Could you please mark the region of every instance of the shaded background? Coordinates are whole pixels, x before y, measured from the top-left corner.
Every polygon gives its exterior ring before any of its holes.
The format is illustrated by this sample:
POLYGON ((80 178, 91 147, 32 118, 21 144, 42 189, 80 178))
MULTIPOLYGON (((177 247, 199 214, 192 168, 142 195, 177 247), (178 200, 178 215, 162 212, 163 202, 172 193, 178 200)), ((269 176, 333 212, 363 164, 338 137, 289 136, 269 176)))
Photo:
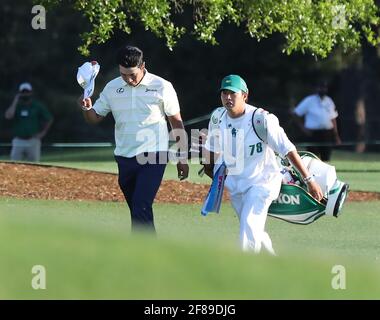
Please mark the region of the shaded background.
MULTIPOLYGON (((20 82, 29 81, 33 84, 36 97, 50 109, 56 121, 44 139, 44 143, 57 142, 113 142, 113 119, 110 114, 98 127, 86 124, 75 102, 82 91, 76 81, 77 67, 87 60, 97 60, 102 67, 96 82, 95 99, 106 83, 118 75, 118 67, 115 62, 115 53, 120 46, 127 44, 136 45, 144 51, 147 70, 172 82, 177 92, 181 106, 182 115, 185 121, 209 113, 220 104, 218 89, 222 76, 233 73, 241 75, 246 81, 250 90, 249 102, 275 113, 290 137, 296 141, 303 141, 290 116, 291 109, 307 95, 312 93, 315 81, 321 78, 327 78, 330 84, 329 94, 336 103, 339 114, 338 123, 342 139, 347 142, 356 141, 358 128, 355 119, 355 110, 360 100, 364 103, 366 113, 365 140, 380 140, 380 110, 378 106, 379 90, 379 52, 364 43, 361 51, 344 53, 337 49, 326 59, 317 59, 311 55, 295 54, 288 56, 282 52, 283 38, 279 34, 258 42, 245 33, 245 29, 226 24, 215 34, 220 45, 214 46, 196 41, 191 35, 185 35, 171 52, 165 45, 164 40, 157 38, 137 24, 132 25, 133 34, 116 33, 107 43, 91 47, 91 57, 82 57, 77 49, 81 42, 79 34, 89 29, 89 24, 85 18, 67 6, 60 6, 53 11, 47 11, 46 30, 34 30, 31 26, 33 4, 26 0, 2 0, 0 23, 0 71, 0 142, 11 142, 10 123, 4 119, 4 112, 12 101, 20 82)), ((191 26, 191 12, 185 11, 181 18, 181 24, 191 26)), ((206 121, 188 128, 200 128, 208 125, 206 121)), ((369 149, 376 149, 373 144, 369 149)))

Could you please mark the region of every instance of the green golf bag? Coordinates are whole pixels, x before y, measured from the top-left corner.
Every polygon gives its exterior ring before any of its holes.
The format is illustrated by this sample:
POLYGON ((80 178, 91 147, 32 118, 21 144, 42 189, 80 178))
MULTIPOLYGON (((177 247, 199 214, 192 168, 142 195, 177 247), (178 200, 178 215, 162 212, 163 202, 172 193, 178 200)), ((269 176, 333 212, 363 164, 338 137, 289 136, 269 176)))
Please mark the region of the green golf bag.
POLYGON ((284 177, 279 197, 270 205, 268 212, 269 216, 283 220, 291 223, 307 225, 313 222, 324 215, 338 217, 340 213, 348 192, 349 185, 337 179, 335 167, 323 162, 311 152, 299 152, 303 162, 320 186, 324 194, 324 198, 319 202, 309 194, 307 187, 298 171, 291 164, 287 159, 278 158, 284 177))

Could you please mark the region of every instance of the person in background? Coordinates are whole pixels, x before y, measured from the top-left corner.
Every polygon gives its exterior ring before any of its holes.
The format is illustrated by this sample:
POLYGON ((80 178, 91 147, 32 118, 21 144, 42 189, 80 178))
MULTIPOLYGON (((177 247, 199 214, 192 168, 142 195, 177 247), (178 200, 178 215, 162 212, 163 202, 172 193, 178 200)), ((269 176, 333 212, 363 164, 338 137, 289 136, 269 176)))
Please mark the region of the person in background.
POLYGON ((19 89, 13 100, 13 101, 5 113, 5 118, 12 121, 12 132, 14 137, 12 140, 12 146, 10 158, 14 161, 22 161, 39 162, 41 153, 41 140, 47 133, 53 122, 53 117, 49 110, 34 98, 33 89, 31 84, 27 82, 19 84, 19 89))
POLYGON ((332 148, 333 145, 341 145, 341 140, 338 131, 336 119, 338 115, 334 101, 327 95, 328 91, 327 82, 323 81, 317 84, 315 93, 306 97, 298 104, 294 110, 297 122, 309 142, 314 144, 308 148, 308 150, 318 156, 322 161, 330 161, 332 148), (304 121, 302 121, 302 117, 304 117, 304 121), (322 144, 319 147, 318 144, 322 144))

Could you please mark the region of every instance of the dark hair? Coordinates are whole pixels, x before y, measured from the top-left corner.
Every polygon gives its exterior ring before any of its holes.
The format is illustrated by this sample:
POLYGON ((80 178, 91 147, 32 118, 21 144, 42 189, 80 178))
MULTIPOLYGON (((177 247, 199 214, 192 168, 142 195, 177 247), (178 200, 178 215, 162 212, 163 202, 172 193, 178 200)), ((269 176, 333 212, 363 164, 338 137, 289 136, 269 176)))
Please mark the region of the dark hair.
POLYGON ((119 49, 118 53, 117 54, 117 63, 122 66, 126 68, 129 68, 139 66, 144 62, 143 59, 143 52, 139 48, 132 46, 127 45, 119 49))

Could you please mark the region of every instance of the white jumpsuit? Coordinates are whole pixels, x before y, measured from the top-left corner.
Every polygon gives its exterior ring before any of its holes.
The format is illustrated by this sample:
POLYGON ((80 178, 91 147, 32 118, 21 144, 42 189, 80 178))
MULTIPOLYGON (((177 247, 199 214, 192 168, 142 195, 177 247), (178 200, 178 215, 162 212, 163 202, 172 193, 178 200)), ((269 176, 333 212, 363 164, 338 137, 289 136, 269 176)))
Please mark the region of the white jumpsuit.
POLYGON ((270 253, 275 255, 270 237, 265 231, 265 224, 269 207, 278 196, 280 191, 282 177, 281 170, 276 160, 274 151, 284 157, 291 151, 296 149, 280 126, 277 117, 272 114, 267 114, 265 118, 267 130, 267 141, 265 142, 260 139, 253 128, 252 119, 256 107, 246 104, 244 114, 238 118, 230 118, 223 107, 218 108, 213 112, 209 124, 209 131, 205 146, 207 150, 220 154, 217 163, 214 168, 215 171, 220 163, 225 162, 228 172, 225 184, 230 194, 232 205, 235 210, 240 222, 240 242, 243 250, 258 253, 263 246, 270 253))

